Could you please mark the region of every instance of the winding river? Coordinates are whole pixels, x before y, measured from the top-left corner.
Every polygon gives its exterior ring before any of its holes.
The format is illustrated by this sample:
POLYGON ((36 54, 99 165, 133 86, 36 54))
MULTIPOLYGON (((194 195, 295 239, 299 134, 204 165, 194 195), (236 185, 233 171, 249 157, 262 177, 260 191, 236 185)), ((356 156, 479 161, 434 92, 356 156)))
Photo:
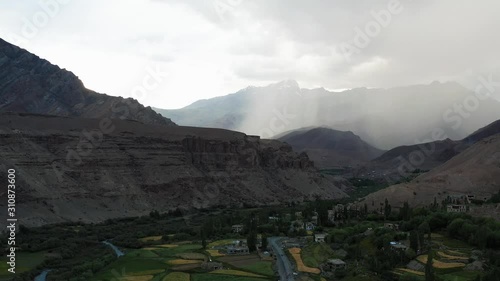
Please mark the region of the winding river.
POLYGON ((34 281, 45 281, 46 279, 47 274, 51 271, 49 270, 44 270, 41 274, 35 277, 34 281))
POLYGON ((102 243, 111 247, 114 251, 117 257, 120 257, 124 255, 124 253, 114 245, 111 243, 107 241, 103 241, 102 243))

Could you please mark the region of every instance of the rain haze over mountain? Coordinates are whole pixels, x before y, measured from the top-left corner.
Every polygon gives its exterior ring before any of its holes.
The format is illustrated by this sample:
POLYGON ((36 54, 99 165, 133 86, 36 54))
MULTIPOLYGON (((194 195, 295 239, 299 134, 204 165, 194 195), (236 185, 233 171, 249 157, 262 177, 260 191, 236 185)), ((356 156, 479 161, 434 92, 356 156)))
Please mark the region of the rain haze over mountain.
POLYGON ((499 57, 500 37, 496 36, 500 23, 497 14, 500 3, 494 0, 477 2, 465 1, 300 1, 296 0, 266 1, 196 1, 192 0, 150 1, 61 1, 44 22, 38 13, 45 7, 37 1, 1 1, 0 6, 0 37, 5 39, 78 74, 87 87, 100 92, 127 97, 134 95, 130 89, 147 67, 160 68, 165 75, 160 85, 139 101, 145 104, 161 108, 180 108, 200 99, 229 94, 250 85, 261 86, 287 79, 295 79, 304 88, 324 87, 331 90, 364 87, 391 87, 453 80, 472 88, 478 84, 477 75, 499 74, 499 57), (97 62, 106 76, 93 70, 97 62))
MULTIPOLYGON (((459 93, 435 91, 431 94, 408 89, 409 95, 399 95, 393 90, 400 108, 394 108, 393 97, 381 98, 374 94, 381 90, 365 93, 357 88, 386 88, 454 81, 472 90, 488 90, 488 95, 498 99, 500 94, 490 90, 498 86, 500 37, 494 35, 500 27, 496 12, 500 5, 496 0, 474 3, 467 1, 327 1, 163 1, 157 0, 138 3, 131 1, 52 1, 1 2, 0 7, 0 36, 76 73, 87 87, 111 95, 135 98, 143 104, 165 109, 180 108, 196 101, 234 93, 249 86, 261 87, 281 81, 292 81, 290 87, 323 90, 304 91, 290 99, 273 91, 268 94, 249 95, 240 106, 242 111, 253 113, 228 118, 240 118, 240 123, 230 128, 265 137, 306 126, 330 126, 343 130, 355 130, 361 125, 364 131, 377 131, 379 126, 396 125, 399 131, 403 123, 387 122, 396 118, 430 130, 423 122, 416 122, 421 115, 410 114, 401 118, 421 95, 436 95, 441 104, 434 105, 441 115, 470 94, 460 88, 459 93), (271 130, 268 125, 277 112, 301 108, 299 117, 271 130), (333 96, 335 112, 319 111, 326 95, 333 96), (373 114, 383 112, 385 125, 372 121, 373 114), (142 81, 144 74, 152 74, 155 82, 142 81), (143 83, 147 92, 134 86, 143 83), (342 94, 330 93, 355 88, 342 94), (94 71, 97 64, 101 71, 94 71), (368 118, 370 122, 359 121, 368 118)), ((474 116, 471 126, 457 129, 449 137, 460 138, 499 116, 474 116)), ((383 149, 400 144, 415 143, 415 138, 425 137, 420 133, 392 143, 377 141, 378 135, 360 134, 383 149)), ((444 117, 434 112, 433 126, 439 126, 444 117)), ((426 109, 414 107, 424 116, 426 109)))

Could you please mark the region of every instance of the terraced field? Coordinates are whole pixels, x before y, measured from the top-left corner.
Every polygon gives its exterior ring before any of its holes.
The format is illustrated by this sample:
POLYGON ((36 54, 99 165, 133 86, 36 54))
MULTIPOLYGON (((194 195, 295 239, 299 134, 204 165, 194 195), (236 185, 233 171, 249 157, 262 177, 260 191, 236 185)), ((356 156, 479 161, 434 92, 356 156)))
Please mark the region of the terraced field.
MULTIPOLYGON (((450 238, 443 235, 433 233, 431 236, 434 250, 436 250, 436 254, 433 260, 433 266, 437 275, 443 280, 448 281, 464 281, 473 280, 481 273, 478 271, 468 271, 463 269, 468 265, 472 249, 470 245, 461 241, 450 238)), ((393 271, 399 275, 412 275, 419 280, 425 275, 423 271, 418 271, 406 268, 398 268, 393 271)), ((415 259, 423 266, 427 263, 428 255, 420 255, 415 259)))
MULTIPOLYGON (((193 243, 159 244, 156 237, 149 237, 144 241, 150 241, 149 245, 139 249, 132 249, 125 251, 125 255, 119 258, 90 280, 95 281, 113 280, 136 281, 209 281, 214 280, 229 281, 261 281, 272 280, 274 273, 271 266, 271 262, 261 261, 258 255, 230 256, 221 255, 217 256, 212 255, 210 252, 203 250, 200 244, 193 243), (210 257, 214 260, 223 263, 224 269, 205 273, 201 269, 201 265, 204 261, 208 261, 210 257)), ((213 245, 222 245, 230 240, 213 241, 213 245)))

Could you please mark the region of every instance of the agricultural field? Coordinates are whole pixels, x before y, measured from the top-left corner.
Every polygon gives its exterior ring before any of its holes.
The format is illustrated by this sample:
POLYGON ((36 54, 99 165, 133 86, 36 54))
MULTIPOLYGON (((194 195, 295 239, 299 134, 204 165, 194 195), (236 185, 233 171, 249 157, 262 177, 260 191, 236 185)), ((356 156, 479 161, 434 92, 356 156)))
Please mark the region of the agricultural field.
POLYGON ((236 268, 250 273, 268 277, 275 276, 272 266, 272 262, 266 261, 261 260, 259 256, 255 254, 245 255, 226 256, 215 258, 216 261, 221 262, 228 265, 228 267, 236 268))
MULTIPOLYGON (((230 256, 223 256, 215 257, 204 250, 200 244, 192 243, 160 244, 153 244, 158 241, 148 236, 147 241, 152 243, 140 249, 135 249, 125 250, 125 255, 119 258, 95 276, 92 281, 114 280, 139 281, 166 281, 217 280, 264 281, 275 276, 270 262, 261 261, 258 255, 230 256), (218 262, 222 262, 224 269, 203 273, 201 266, 202 263, 209 260, 210 256, 218 262)), ((225 241, 215 241, 213 245, 224 245, 225 241)))
POLYGON ((161 281, 190 281, 190 275, 189 273, 177 272, 172 272, 165 276, 161 281))
MULTIPOLYGON (((446 281, 464 281, 473 280, 482 273, 480 271, 464 270, 468 263, 471 256, 472 248, 470 245, 462 241, 450 238, 440 234, 432 233, 431 238, 433 247, 436 251, 433 260, 433 266, 438 277, 446 281)), ((415 277, 418 280, 423 280, 424 272, 405 268, 397 268, 394 272, 399 275, 407 275, 415 277)), ((424 254, 416 257, 416 260, 423 266, 428 262, 428 255, 424 254)))
POLYGON ((303 261, 306 266, 316 268, 320 266, 326 260, 335 256, 334 252, 327 244, 323 243, 310 243, 301 250, 301 257, 303 261))
POLYGON ((301 255, 301 249, 299 248, 290 248, 289 251, 292 256, 294 259, 297 266, 297 268, 299 271, 307 273, 320 274, 321 272, 319 268, 315 268, 306 266, 303 261, 301 255))

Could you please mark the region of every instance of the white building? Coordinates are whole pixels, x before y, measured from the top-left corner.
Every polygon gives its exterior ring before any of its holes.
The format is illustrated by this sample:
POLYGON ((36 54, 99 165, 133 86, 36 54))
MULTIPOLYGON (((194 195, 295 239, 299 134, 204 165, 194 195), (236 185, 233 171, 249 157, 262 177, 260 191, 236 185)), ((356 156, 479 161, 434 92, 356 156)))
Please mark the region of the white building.
POLYGON ((327 240, 326 239, 327 234, 322 233, 318 233, 314 235, 314 241, 319 243, 323 243, 327 240))

